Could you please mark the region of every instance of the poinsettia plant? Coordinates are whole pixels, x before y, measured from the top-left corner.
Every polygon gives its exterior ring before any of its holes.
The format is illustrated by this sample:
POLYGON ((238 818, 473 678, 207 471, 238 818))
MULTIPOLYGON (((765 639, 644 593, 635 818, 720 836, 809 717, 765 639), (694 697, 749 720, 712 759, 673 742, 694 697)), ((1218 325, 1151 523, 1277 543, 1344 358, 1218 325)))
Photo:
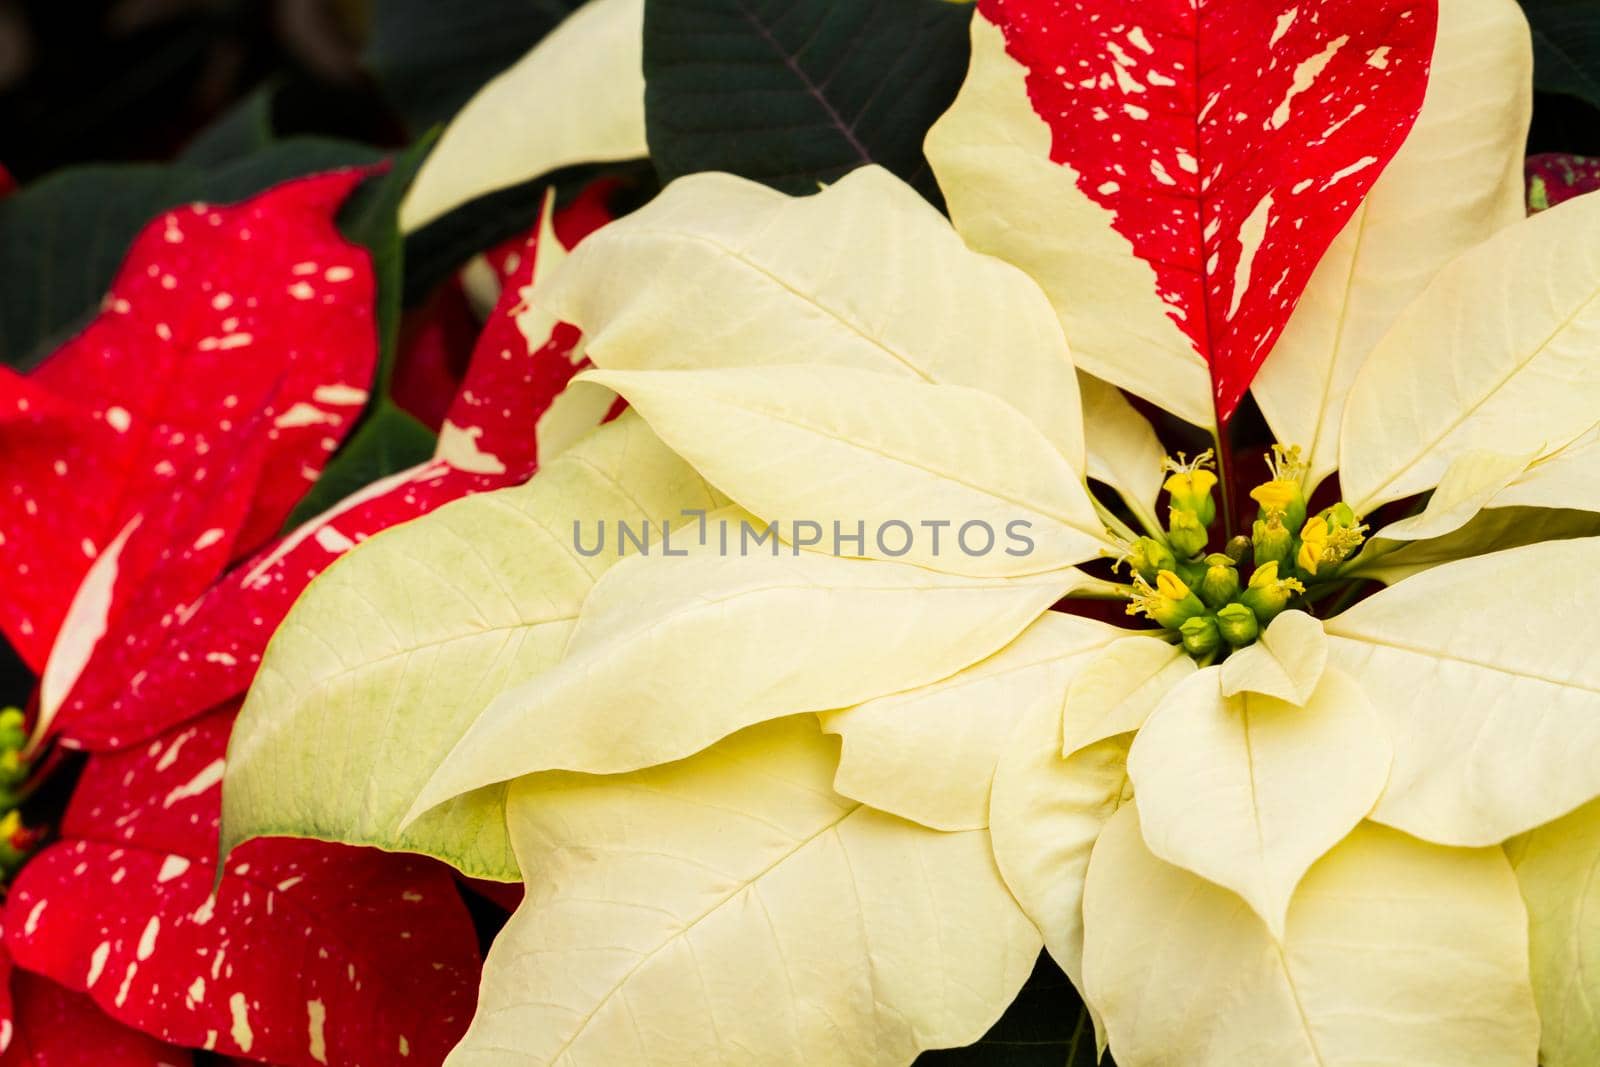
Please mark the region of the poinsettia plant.
POLYGON ((1094 0, 741 4, 590 0, 385 173, 347 169, 286 184, 231 208, 176 208, 142 231, 94 323, 2 393, 20 514, 0 545, 20 581, 0 621, 41 682, 26 712, 0 719, 14 1022, 0 1036, 36 1064, 55 1063, 48 1020, 71 1015, 129 1062, 173 1062, 189 1047, 279 1063, 814 1063, 1005 1062, 1023 1046, 1068 1064, 1587 1064, 1599 1053, 1590 872, 1600 860, 1600 682, 1591 655, 1600 512, 1591 463, 1600 427, 1593 170, 1581 156, 1526 156, 1533 83, 1582 94, 1548 64, 1549 6, 1493 0, 1197 4, 1094 0), (90 752, 60 817, 34 820, 33 791, 71 771, 90 752), (537 198, 537 224, 507 240, 472 219, 537 198), (626 165, 555 210, 556 189, 648 153, 659 186, 626 165), (516 906, 504 927, 459 891, 516 906))

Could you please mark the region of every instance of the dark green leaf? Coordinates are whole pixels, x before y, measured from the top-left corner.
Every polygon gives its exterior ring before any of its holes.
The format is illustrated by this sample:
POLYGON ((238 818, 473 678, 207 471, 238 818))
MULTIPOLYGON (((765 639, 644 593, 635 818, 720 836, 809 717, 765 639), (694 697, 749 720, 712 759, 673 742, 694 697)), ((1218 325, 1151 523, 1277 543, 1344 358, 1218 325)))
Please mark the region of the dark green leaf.
POLYGON ((952 101, 968 66, 970 5, 926 0, 646 0, 644 52, 647 134, 652 156, 664 182, 690 172, 723 169, 795 194, 805 194, 863 164, 879 162, 935 199, 938 194, 920 147, 927 129, 952 101))
POLYGON ((0 201, 0 362, 27 369, 37 362, 42 345, 57 341, 97 307, 136 232, 157 213, 177 202, 172 168, 153 165, 109 165, 66 169, 0 201))
POLYGON ((1577 96, 1596 106, 1600 106, 1600 4, 1592 0, 1521 0, 1532 28, 1535 56, 1535 85, 1541 90, 1577 96))
POLYGON ((195 166, 210 167, 240 159, 268 146, 274 140, 273 105, 278 86, 275 82, 269 82, 250 93, 192 139, 180 156, 181 161, 195 166))
POLYGON ((382 158, 382 152, 367 145, 319 137, 306 136, 276 141, 261 150, 217 168, 203 171, 184 181, 178 203, 199 199, 218 203, 232 203, 254 195, 272 186, 295 177, 350 166, 372 165, 382 158))
POLYGON ((315 484, 291 514, 284 527, 286 532, 324 511, 349 495, 382 478, 421 463, 432 457, 436 440, 435 435, 412 416, 384 399, 378 402, 371 413, 324 470, 315 484))
POLYGON ((387 173, 358 187, 340 213, 340 229, 346 238, 367 248, 372 257, 377 289, 377 313, 379 344, 379 365, 373 395, 375 400, 387 396, 395 358, 404 281, 404 243, 399 229, 398 216, 399 205, 438 134, 435 129, 396 157, 387 173))
MULTIPOLYGON (((965 1048, 927 1052, 917 1059, 917 1067, 1096 1067, 1096 1046, 1094 1028, 1075 989, 1046 953, 1041 955, 1032 975, 1008 1010, 981 1040, 965 1048)), ((1109 1055, 1099 1062, 1104 1067, 1115 1067, 1109 1055)))
POLYGON ((71 168, 34 183, 0 202, 0 362, 26 370, 91 317, 109 287, 131 241, 141 228, 160 212, 195 199, 233 203, 289 178, 345 165, 372 163, 379 155, 367 146, 317 138, 297 138, 276 142, 261 151, 212 170, 187 164, 161 165, 128 164, 71 168))
POLYGON ((447 3, 440 0, 380 0, 374 5, 370 39, 363 57, 390 102, 415 132, 450 119, 482 85, 519 59, 579 4, 576 0, 476 0, 470 3, 447 3))
POLYGON ((620 213, 645 202, 659 190, 652 167, 645 161, 571 167, 473 200, 407 236, 404 307, 415 307, 424 302, 436 286, 479 253, 511 237, 526 233, 534 225, 546 186, 556 187, 558 209, 568 203, 590 182, 602 174, 620 179, 621 186, 611 204, 620 213))

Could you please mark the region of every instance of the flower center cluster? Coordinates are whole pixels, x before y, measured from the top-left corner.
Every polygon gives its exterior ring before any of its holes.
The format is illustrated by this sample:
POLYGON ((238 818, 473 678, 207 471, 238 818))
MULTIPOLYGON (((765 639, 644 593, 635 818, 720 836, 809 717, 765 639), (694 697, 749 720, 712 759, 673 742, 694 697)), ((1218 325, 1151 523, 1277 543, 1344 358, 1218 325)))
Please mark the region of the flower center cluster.
POLYGON ((1305 468, 1298 449, 1275 445, 1267 461, 1272 477, 1249 492, 1259 509, 1248 536, 1236 536, 1219 552, 1207 552, 1217 514, 1213 493, 1218 481, 1209 450, 1192 460, 1182 455, 1167 459, 1168 522, 1165 531, 1133 541, 1123 559, 1134 573, 1127 612, 1145 616, 1170 633, 1195 658, 1206 664, 1254 642, 1270 621, 1285 609, 1303 604, 1308 588, 1334 579, 1339 566, 1362 545, 1366 529, 1343 501, 1310 516, 1304 491, 1305 468))
POLYGON ((24 714, 18 708, 8 707, 0 711, 0 878, 8 882, 42 841, 42 833, 25 827, 20 808, 30 793, 29 780, 32 768, 23 754, 28 738, 24 714))

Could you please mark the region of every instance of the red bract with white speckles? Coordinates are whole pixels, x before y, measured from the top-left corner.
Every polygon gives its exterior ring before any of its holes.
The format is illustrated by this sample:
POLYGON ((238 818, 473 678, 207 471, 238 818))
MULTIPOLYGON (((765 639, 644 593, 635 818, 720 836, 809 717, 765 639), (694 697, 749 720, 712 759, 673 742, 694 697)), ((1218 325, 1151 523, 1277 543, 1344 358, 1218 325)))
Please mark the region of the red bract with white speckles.
MULTIPOLYGON (((530 478, 538 464, 536 426, 586 361, 573 362, 577 331, 557 324, 545 344, 534 349, 517 326, 522 290, 531 283, 537 260, 537 239, 530 234, 520 259, 477 343, 467 376, 450 410, 436 459, 367 487, 240 566, 184 609, 155 616, 98 647, 56 720, 63 741, 75 747, 107 750, 140 742, 247 690, 271 633, 307 584, 346 550, 372 534, 425 513, 457 497, 519 483, 530 478)), ((580 198, 559 229, 574 243, 606 221, 589 198, 580 198)))
POLYGON ((18 970, 11 981, 16 1008, 17 1034, 4 1055, 0 1057, 0 1067, 191 1067, 193 1060, 191 1054, 111 1020, 88 997, 69 991, 45 979, 18 970))
MULTIPOLYGON (((0 603, 0 627, 31 666, 44 664, 73 595, 98 561, 100 590, 83 608, 55 679, 58 699, 94 637, 158 572, 194 596, 236 555, 255 549, 278 528, 362 410, 376 358, 372 274, 368 254, 339 235, 333 214, 363 175, 343 172, 290 182, 233 207, 187 206, 162 215, 139 234, 96 320, 26 379, 0 378, 0 467, 3 471, 0 567, 13 576, 0 603), (173 529, 174 509, 197 513, 221 493, 235 497, 212 524, 173 529)), ((181 600, 145 606, 159 613, 179 607, 181 600)))
POLYGON ((262 839, 236 849, 214 894, 223 755, 236 709, 220 709, 139 748, 91 758, 64 820, 62 838, 29 863, 12 887, 5 914, 9 945, 18 965, 88 994, 110 1016, 182 1046, 213 1049, 295 1067, 437 1063, 464 1029, 475 1000, 479 964, 474 931, 449 870, 433 862, 312 841, 262 839))
MULTIPOLYGON (((1010 217, 993 202, 1008 194, 1005 180, 975 194, 952 173, 936 144, 930 150, 958 226, 981 246, 1034 271, 1061 310, 1080 366, 1107 377, 1114 361, 1100 355, 1111 344, 1169 359, 1181 368, 1203 359, 1180 401, 1151 396, 1195 421, 1228 421, 1282 329, 1319 259, 1399 147, 1421 108, 1436 27, 1434 0, 1209 0, 980 0, 970 83, 1026 96, 1043 129, 1011 129, 996 135, 990 165, 1018 171, 1007 152, 1045 152, 1064 172, 1081 205, 1012 204, 1018 216, 1031 209, 1077 212, 1078 224, 1055 232, 1081 232, 1084 216, 1100 214, 1116 236, 1036 254, 985 237, 985 215, 1010 217), (998 70, 987 45, 995 26, 1016 73, 998 70), (1127 255, 1143 266, 1130 270, 1108 261, 1127 255), (1197 394, 1210 368, 1211 404, 1197 394), (1091 319, 1116 318, 1102 332, 1091 319)), ((1117 383, 1150 396, 1146 383, 1128 379, 1117 383)))

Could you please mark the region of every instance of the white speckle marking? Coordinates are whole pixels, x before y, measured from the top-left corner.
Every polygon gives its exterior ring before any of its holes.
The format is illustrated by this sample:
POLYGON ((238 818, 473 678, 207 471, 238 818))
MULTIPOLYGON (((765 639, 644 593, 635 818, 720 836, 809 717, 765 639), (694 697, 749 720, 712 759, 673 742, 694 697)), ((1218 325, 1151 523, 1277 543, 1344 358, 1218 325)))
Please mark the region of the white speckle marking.
POLYGON ((160 918, 152 915, 142 933, 136 949, 136 958, 140 961, 148 960, 153 953, 160 929, 160 918))
POLYGON ((1335 38, 1319 53, 1301 62, 1296 69, 1288 92, 1269 120, 1270 128, 1279 129, 1286 124, 1290 116, 1292 102, 1295 97, 1309 88, 1331 61, 1333 57, 1349 40, 1348 35, 1335 38))
POLYGON ((87 975, 86 986, 93 987, 101 976, 108 958, 111 945, 107 942, 102 942, 91 952, 90 967, 87 975))
POLYGON ((1240 228, 1240 255, 1234 271, 1234 279, 1228 318, 1232 319, 1238 311, 1244 295, 1249 285, 1253 262, 1265 237, 1273 204, 1273 196, 1269 192, 1255 207, 1240 228))
POLYGON ((241 1051, 248 1053, 252 1047, 254 1035, 248 1020, 248 1007, 244 993, 234 993, 228 1000, 232 1020, 231 1035, 241 1051))
POLYGON ((1298 6, 1291 8, 1278 17, 1274 31, 1269 41, 1269 48, 1277 45, 1293 24, 1298 14, 1298 6))
POLYGON ((324 1030, 327 1015, 325 1007, 321 999, 307 1001, 309 1041, 308 1054, 318 1063, 327 1064, 325 1035, 324 1030))
POLYGON ((163 808, 169 808, 182 800, 198 796, 222 781, 225 760, 219 758, 214 760, 200 771, 188 782, 170 791, 163 802, 163 808))
POLYGON ((1377 162, 1377 156, 1366 156, 1361 159, 1336 172, 1325 181, 1322 188, 1326 189, 1340 181, 1360 171, 1377 162))
POLYGON ((273 425, 279 428, 292 428, 340 422, 340 417, 331 415, 312 404, 301 401, 296 403, 276 418, 273 425))
POLYGON ((157 883, 165 883, 181 876, 187 872, 191 865, 190 861, 185 857, 174 855, 170 855, 165 858, 157 876, 157 883))
POLYGON ((344 384, 318 386, 313 392, 313 399, 319 403, 341 406, 351 406, 365 403, 369 395, 368 390, 344 384))

